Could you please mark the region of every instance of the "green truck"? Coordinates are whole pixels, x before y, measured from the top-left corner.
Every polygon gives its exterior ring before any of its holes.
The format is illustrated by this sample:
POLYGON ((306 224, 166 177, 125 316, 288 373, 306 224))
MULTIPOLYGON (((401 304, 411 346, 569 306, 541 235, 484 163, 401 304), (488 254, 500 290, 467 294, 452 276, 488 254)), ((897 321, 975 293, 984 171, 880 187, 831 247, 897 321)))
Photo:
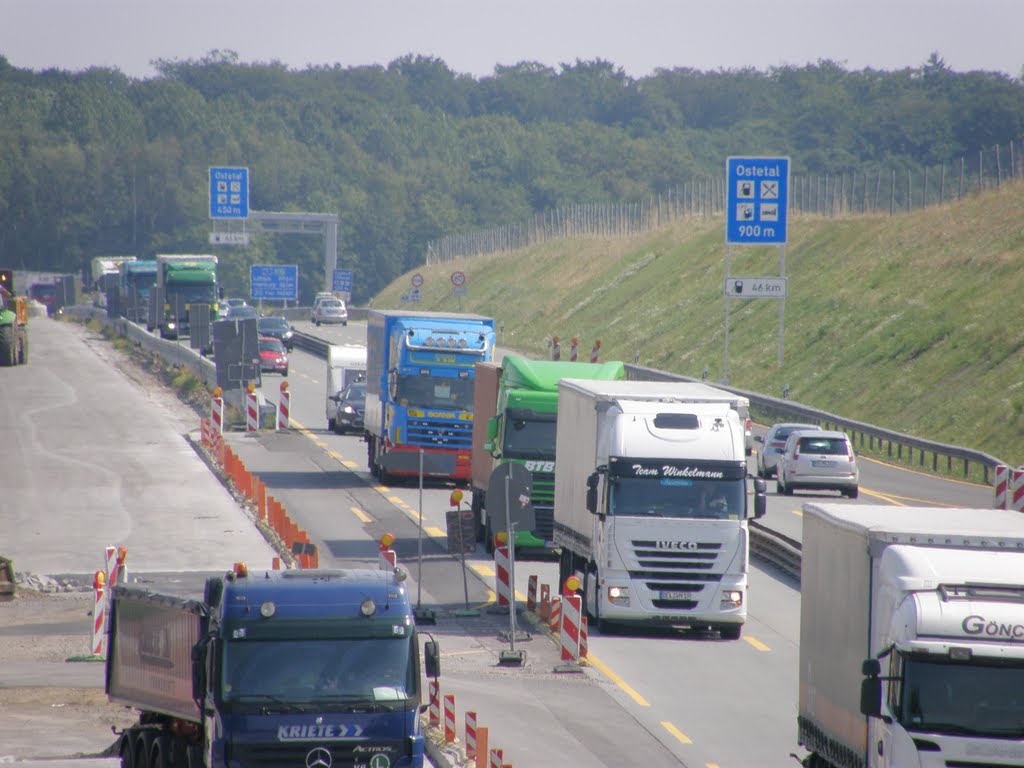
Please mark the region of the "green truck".
POLYGON ((486 510, 486 495, 492 471, 503 462, 514 461, 522 464, 531 472, 532 487, 531 502, 535 512, 536 529, 532 531, 516 531, 516 550, 553 550, 553 512, 558 380, 565 378, 601 380, 625 379, 625 368, 622 362, 591 363, 542 360, 531 360, 515 355, 505 355, 501 362, 477 363, 475 375, 473 441, 471 463, 472 509, 476 525, 477 540, 483 542, 488 552, 493 552, 495 531, 486 510))
POLYGON ((28 359, 28 300, 24 297, 14 296, 13 271, 8 269, 0 269, 0 366, 13 366, 26 363, 28 359))
POLYGON ((157 256, 156 291, 160 299, 156 302, 150 301, 151 309, 148 330, 157 330, 162 338, 178 339, 190 334, 190 309, 193 304, 200 304, 209 306, 211 323, 218 319, 218 306, 217 255, 175 255, 162 254, 157 256))

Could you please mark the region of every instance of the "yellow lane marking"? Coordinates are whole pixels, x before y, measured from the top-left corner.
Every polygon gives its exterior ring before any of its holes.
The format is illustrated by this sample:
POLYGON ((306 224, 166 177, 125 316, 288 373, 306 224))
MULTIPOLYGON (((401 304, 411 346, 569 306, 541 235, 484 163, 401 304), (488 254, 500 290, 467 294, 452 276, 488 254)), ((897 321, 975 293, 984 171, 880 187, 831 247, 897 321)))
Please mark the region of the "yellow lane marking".
POLYGON ((588 648, 587 661, 594 666, 613 682, 639 705, 646 707, 651 705, 641 695, 595 656, 592 651, 588 648))
POLYGON ((931 479, 938 479, 947 481, 952 483, 980 488, 987 488, 988 486, 979 483, 942 476, 906 467, 902 465, 889 463, 869 456, 863 456, 858 454, 858 460, 862 461, 866 461, 889 468, 914 474, 931 479))
POLYGON ((362 523, 367 524, 373 522, 373 518, 366 514, 361 508, 353 506, 351 509, 352 513, 358 517, 362 523))
POLYGON ((907 506, 903 502, 899 501, 894 497, 891 497, 883 494, 862 488, 860 489, 862 494, 885 501, 897 506, 907 506))
POLYGON ((436 538, 446 538, 446 533, 438 528, 430 526, 432 527, 425 527, 425 532, 430 536, 436 538))
POLYGON ((742 639, 759 651, 764 651, 766 652, 771 650, 768 646, 762 643, 755 638, 750 636, 744 635, 742 639))
POLYGON ((387 500, 399 506, 406 507, 407 509, 408 505, 400 497, 394 496, 388 496, 387 500))
POLYGON ((683 744, 689 745, 693 743, 692 740, 680 731, 669 721, 661 721, 661 726, 667 730, 674 737, 683 744))
POLYGON ((348 468, 353 470, 358 469, 361 465, 358 463, 353 461, 341 459, 339 458, 342 464, 348 468))
POLYGON ((482 563, 471 563, 470 567, 481 576, 488 577, 493 577, 495 574, 494 570, 482 563))

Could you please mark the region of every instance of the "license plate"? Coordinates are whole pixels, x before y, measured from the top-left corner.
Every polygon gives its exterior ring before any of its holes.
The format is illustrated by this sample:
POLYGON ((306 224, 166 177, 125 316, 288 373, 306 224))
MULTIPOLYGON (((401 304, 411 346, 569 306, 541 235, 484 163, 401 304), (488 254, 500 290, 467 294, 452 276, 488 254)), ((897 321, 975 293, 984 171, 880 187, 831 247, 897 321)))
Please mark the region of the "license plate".
POLYGON ((688 600, 692 599, 692 594, 688 592, 678 591, 661 591, 660 595, 660 599, 665 600, 688 600))
POLYGON ((812 466, 821 468, 832 467, 836 466, 836 462, 831 460, 812 460, 812 466))

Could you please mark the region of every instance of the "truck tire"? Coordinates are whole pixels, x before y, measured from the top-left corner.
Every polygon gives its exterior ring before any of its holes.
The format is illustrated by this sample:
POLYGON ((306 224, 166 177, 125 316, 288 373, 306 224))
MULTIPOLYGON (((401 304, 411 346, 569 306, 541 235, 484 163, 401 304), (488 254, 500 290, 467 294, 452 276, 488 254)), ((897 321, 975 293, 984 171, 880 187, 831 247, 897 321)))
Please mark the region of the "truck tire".
POLYGON ((21 351, 19 363, 22 364, 27 364, 29 355, 29 341, 27 331, 23 328, 20 335, 21 339, 21 351))
POLYGON ((150 768, 174 768, 174 762, 172 752, 173 748, 172 737, 166 733, 159 733, 153 740, 150 761, 150 768))
POLYGON ((0 365, 5 366, 14 366, 16 363, 16 341, 15 330, 13 326, 5 326, 0 329, 0 365))
POLYGON ((337 432, 336 425, 336 419, 328 419, 327 424, 327 430, 330 432, 335 433, 337 432))
POLYGON ((740 639, 742 632, 742 624, 727 624, 719 626, 719 633, 722 640, 736 640, 740 639))

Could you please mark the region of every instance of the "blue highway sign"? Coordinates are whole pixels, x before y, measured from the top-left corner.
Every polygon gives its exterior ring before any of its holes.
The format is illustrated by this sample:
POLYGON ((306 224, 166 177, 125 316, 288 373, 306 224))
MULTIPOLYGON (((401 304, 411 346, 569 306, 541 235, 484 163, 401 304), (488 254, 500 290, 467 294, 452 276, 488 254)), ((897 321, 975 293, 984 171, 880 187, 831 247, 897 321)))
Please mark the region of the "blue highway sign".
POLYGON ((251 265, 250 270, 250 297, 255 300, 298 300, 298 270, 296 265, 251 265))
POLYGON ((248 168, 222 167, 209 167, 209 219, 245 219, 249 217, 249 187, 248 168))
POLYGON ((333 281, 332 290, 336 292, 341 292, 352 293, 353 271, 346 269, 335 269, 333 272, 333 281))
POLYGON ((734 244, 783 244, 787 242, 789 166, 789 157, 729 157, 727 161, 727 207, 726 242, 734 244))

